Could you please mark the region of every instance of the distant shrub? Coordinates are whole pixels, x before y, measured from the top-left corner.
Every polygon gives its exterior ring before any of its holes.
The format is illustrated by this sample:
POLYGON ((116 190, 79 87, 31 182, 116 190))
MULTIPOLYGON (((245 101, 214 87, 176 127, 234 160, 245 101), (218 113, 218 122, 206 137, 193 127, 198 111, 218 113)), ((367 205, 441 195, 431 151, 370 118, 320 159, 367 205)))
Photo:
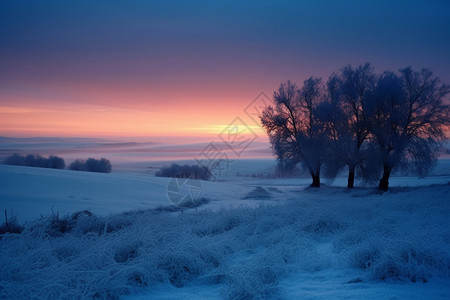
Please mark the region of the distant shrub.
POLYGON ((108 160, 104 158, 99 159, 99 160, 92 158, 88 158, 86 161, 77 159, 69 165, 69 170, 82 171, 93 172, 110 173, 112 169, 111 162, 108 160))
POLYGON ((90 158, 86 161, 85 165, 86 171, 93 172, 97 172, 110 173, 112 168, 111 165, 110 161, 104 158, 99 159, 101 160, 92 159, 94 158, 90 158))
POLYGON ((11 165, 21 166, 25 166, 26 165, 25 161, 25 157, 18 154, 14 154, 10 156, 9 156, 4 159, 4 164, 11 165))
POLYGON ((20 166, 39 167, 44 168, 65 169, 65 160, 55 155, 51 155, 47 158, 37 155, 30 154, 25 156, 22 156, 18 154, 14 154, 9 156, 4 159, 4 164, 20 166))
POLYGON ((65 167, 65 163, 64 159, 61 158, 57 156, 51 155, 50 155, 48 159, 48 164, 50 168, 60 169, 64 169, 65 167))
POLYGON ((80 171, 84 171, 85 163, 83 160, 80 160, 78 159, 76 160, 70 164, 68 168, 71 170, 80 171))
POLYGON ((26 156, 25 156, 24 160, 25 166, 36 166, 36 157, 34 155, 30 154, 26 156))
POLYGON ((164 167, 154 174, 156 175, 154 176, 161 177, 187 178, 207 180, 211 177, 211 173, 208 168, 195 165, 183 165, 173 164, 169 167, 164 167))

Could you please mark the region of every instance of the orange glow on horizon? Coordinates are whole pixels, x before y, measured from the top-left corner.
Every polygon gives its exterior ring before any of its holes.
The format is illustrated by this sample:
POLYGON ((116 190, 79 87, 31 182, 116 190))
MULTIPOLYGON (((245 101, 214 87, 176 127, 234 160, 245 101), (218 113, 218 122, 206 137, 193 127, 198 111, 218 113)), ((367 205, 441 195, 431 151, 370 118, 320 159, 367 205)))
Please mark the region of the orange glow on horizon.
MULTIPOLYGON (((9 104, 0 104, 0 135, 21 137, 32 136, 81 137, 132 137, 155 136, 165 137, 169 136, 194 136, 201 137, 216 136, 225 130, 232 120, 237 116, 245 119, 244 106, 235 108, 236 105, 228 107, 211 103, 205 104, 201 101, 187 105, 174 105, 167 107, 144 108, 136 109, 110 106, 79 103, 48 101, 43 101, 39 99, 10 99, 9 104)), ((262 129, 251 121, 247 120, 249 129, 259 135, 264 135, 262 129)))

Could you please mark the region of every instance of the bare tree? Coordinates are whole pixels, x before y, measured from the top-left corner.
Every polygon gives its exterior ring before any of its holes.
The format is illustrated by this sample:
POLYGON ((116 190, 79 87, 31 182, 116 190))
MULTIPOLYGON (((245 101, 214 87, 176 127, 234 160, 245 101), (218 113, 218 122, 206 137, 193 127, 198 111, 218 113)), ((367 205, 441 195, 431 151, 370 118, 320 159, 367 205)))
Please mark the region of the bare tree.
POLYGON ((288 160, 294 164, 301 163, 304 168, 308 170, 312 178, 312 187, 320 187, 320 171, 324 152, 325 134, 325 128, 318 118, 316 112, 319 104, 323 99, 323 93, 324 89, 321 79, 311 77, 304 81, 303 87, 299 89, 296 84, 289 81, 281 84, 278 90, 274 92, 274 105, 266 108, 261 115, 261 121, 263 126, 267 131, 275 155, 280 160, 288 160))
POLYGON ((328 158, 325 165, 325 169, 327 177, 334 178, 343 167, 348 166, 348 188, 354 188, 355 172, 358 167, 361 174, 368 174, 364 168, 367 162, 365 159, 367 147, 363 147, 369 133, 366 120, 365 111, 365 104, 368 93, 372 91, 375 83, 376 77, 370 64, 367 63, 354 69, 349 65, 343 68, 337 73, 332 74, 329 78, 327 84, 327 92, 329 100, 323 107, 321 117, 327 125, 330 144, 328 158))
POLYGON ((440 82, 439 78, 434 76, 430 70, 426 69, 416 72, 409 67, 399 71, 400 75, 390 72, 385 72, 378 78, 375 89, 366 103, 369 124, 371 133, 378 146, 382 156, 383 172, 378 188, 384 191, 388 190, 391 172, 402 165, 414 170, 419 176, 425 176, 435 164, 439 150, 445 137, 445 130, 450 125, 448 100, 446 96, 450 93, 450 87, 440 82))

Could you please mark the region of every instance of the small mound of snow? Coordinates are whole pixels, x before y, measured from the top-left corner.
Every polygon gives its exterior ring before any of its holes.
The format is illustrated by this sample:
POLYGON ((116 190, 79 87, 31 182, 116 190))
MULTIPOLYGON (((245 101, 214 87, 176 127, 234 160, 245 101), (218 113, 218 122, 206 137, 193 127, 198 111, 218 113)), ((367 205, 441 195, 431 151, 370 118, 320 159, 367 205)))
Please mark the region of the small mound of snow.
POLYGON ((271 198, 271 195, 267 190, 260 186, 258 186, 247 194, 243 199, 267 199, 271 198))

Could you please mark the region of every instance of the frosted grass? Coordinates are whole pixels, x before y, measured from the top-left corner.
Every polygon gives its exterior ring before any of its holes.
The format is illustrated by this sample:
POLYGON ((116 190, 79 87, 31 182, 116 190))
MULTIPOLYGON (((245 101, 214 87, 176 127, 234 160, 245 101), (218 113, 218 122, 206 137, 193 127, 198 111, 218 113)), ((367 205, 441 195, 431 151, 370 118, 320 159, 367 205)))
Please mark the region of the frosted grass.
POLYGON ((358 189, 352 192, 337 188, 327 188, 302 192, 307 197, 272 206, 264 205, 254 208, 223 209, 215 212, 194 209, 175 212, 160 210, 137 211, 103 217, 84 211, 60 218, 56 215, 27 223, 22 234, 4 234, 0 242, 0 298, 13 298, 78 299, 84 298, 115 299, 122 295, 152 294, 152 290, 164 285, 179 289, 196 285, 218 286, 221 297, 228 299, 276 298, 286 296, 279 282, 294 274, 332 273, 339 269, 346 274, 341 284, 388 282, 399 283, 410 282, 419 283, 450 277, 450 185, 400 189, 381 195, 374 194, 368 189, 358 189))

